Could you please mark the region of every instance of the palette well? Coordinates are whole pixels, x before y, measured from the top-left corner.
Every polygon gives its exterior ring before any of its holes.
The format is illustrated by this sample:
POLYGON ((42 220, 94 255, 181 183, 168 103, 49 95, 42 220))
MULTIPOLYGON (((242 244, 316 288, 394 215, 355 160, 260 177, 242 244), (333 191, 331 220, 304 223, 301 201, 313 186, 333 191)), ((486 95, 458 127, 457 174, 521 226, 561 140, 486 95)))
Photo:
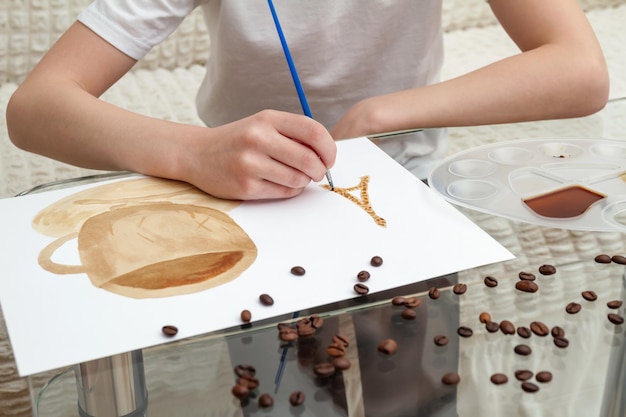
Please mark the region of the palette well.
POLYGON ((495 143, 461 152, 443 161, 432 171, 429 180, 430 186, 447 200, 457 205, 511 219, 545 226, 578 230, 609 231, 626 231, 626 142, 603 139, 530 139, 495 143))

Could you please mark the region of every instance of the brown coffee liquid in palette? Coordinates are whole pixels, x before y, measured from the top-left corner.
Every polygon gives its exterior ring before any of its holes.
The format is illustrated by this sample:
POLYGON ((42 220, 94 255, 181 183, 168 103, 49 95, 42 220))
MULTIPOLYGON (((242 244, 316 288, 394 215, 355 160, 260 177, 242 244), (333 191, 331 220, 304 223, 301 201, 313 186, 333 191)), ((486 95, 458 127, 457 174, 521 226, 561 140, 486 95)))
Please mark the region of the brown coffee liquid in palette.
POLYGON ((531 139, 496 143, 468 150, 452 156, 438 165, 432 172, 429 179, 429 185, 446 199, 454 204, 515 220, 553 227, 581 230, 611 231, 626 230, 626 142, 606 139, 531 139))

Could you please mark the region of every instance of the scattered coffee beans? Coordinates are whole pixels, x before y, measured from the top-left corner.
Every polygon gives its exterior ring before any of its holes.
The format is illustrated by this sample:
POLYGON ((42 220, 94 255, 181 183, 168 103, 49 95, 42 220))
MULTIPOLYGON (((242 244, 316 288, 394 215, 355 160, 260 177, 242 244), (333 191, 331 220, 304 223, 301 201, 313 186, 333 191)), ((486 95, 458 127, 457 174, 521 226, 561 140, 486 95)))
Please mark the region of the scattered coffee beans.
POLYGON ((395 340, 391 339, 386 339, 382 341, 381 341, 378 346, 378 351, 387 355, 391 355, 395 353, 397 349, 397 343, 395 340))
POLYGON ((547 264, 543 264, 545 265, 540 266, 538 270, 543 275, 552 275, 556 273, 556 267, 552 265, 547 264))
POLYGON ((611 261, 618 264, 625 265, 626 265, 626 257, 621 255, 615 255, 611 257, 611 261))
POLYGON ((528 380, 533 377, 533 372, 529 370, 517 370, 515 373, 515 377, 520 381, 524 381, 528 380))
POLYGON ((536 374, 536 380, 541 383, 546 383, 551 381, 552 379, 552 373, 548 371, 542 371, 536 374))
POLYGON ((538 285, 532 281, 528 280, 522 280, 517 282, 516 281, 515 288, 518 290, 524 292, 530 293, 534 293, 538 291, 538 285))
POLYGON ((486 276, 484 279, 484 283, 487 287, 492 288, 497 286, 498 284, 498 283, 497 279, 491 276, 486 276))
POLYGON ((611 258, 609 255, 603 254, 599 254, 601 255, 597 255, 594 259, 596 261, 594 262, 607 264, 611 262, 611 258))
POLYGON ((406 308, 402 311, 401 316, 406 320, 413 320, 417 317, 417 313, 414 309, 410 308, 406 308))
POLYGON ((521 271, 518 275, 520 279, 520 280, 529 281, 534 281, 536 280, 536 276, 533 273, 521 271))
POLYGON ((608 314, 608 316, 610 322, 617 325, 621 325, 624 321, 624 319, 621 315, 613 313, 608 314))
POLYGON ((319 363, 314 366, 314 372, 317 376, 322 377, 328 377, 334 374, 336 370, 334 365, 332 363, 328 362, 321 362, 323 363, 319 363))
POLYGON ((467 290, 467 285, 463 283, 458 283, 453 286, 453 292, 458 295, 460 295, 464 294, 467 290))
POLYGON ((554 345, 559 348, 567 348, 569 345, 569 341, 567 338, 563 337, 554 337, 553 340, 554 345))
POLYGON ((582 296, 585 300, 590 301, 596 301, 597 299, 597 295, 594 291, 588 290, 582 292, 582 296))
POLYGON ((274 402, 273 398, 270 394, 264 393, 260 395, 258 399, 258 403, 259 407, 264 408, 268 408, 273 406, 274 402))
POLYGON ((496 373, 492 375, 490 379, 493 384, 498 385, 504 384, 508 382, 508 376, 503 373, 496 373))
POLYGON ((479 316, 479 320, 480 322, 485 324, 491 321, 491 316, 490 314, 486 312, 482 312, 479 316))
POLYGON ((607 302, 607 307, 611 309, 619 309, 622 305, 622 301, 620 300, 614 300, 607 302))
POLYGON ((429 289, 429 297, 434 300, 438 299, 440 296, 440 291, 438 288, 434 287, 433 287, 429 289))
POLYGON ((359 282, 364 282, 369 280, 370 278, 370 274, 368 271, 362 270, 364 271, 360 271, 357 275, 357 278, 359 282))
POLYGON ((516 333, 516 329, 514 325, 511 321, 507 320, 504 320, 500 322, 500 329, 504 335, 513 335, 516 333))
POLYGON ((578 303, 574 302, 569 302, 565 309, 568 314, 576 314, 581 311, 582 306, 578 303))
POLYGON ((517 333, 520 337, 525 338, 530 338, 532 334, 532 332, 528 327, 524 326, 519 326, 517 329, 517 333))
POLYGON ((375 267, 378 267, 382 265, 383 263, 383 259, 379 256, 373 256, 370 261, 370 264, 375 267))
POLYGON ((499 323, 494 321, 489 321, 491 322, 486 323, 485 327, 486 329, 489 333, 494 333, 498 331, 500 327, 500 325, 499 323))
POLYGON ((565 332, 564 329, 558 326, 554 326, 551 330, 551 335, 554 337, 563 337, 565 336, 565 332))
POLYGON ((169 337, 173 337, 174 336, 178 333, 178 329, 176 326, 172 325, 166 325, 162 327, 162 332, 165 336, 169 337))
POLYGON ((369 287, 362 283, 358 283, 353 286, 355 292, 360 295, 365 295, 369 293, 369 287))
POLYGON ((460 376, 455 372, 449 372, 451 373, 446 373, 442 378, 442 383, 448 385, 457 385, 460 381, 460 376))
POLYGON ((245 323, 249 323, 251 320, 251 312, 248 310, 243 310, 240 315, 241 319, 241 321, 245 323))
POLYGON ((305 394, 301 391, 295 391, 289 396, 289 401, 292 406, 300 406, 304 403, 305 399, 305 394))
POLYGON ((531 382, 529 382, 525 381, 527 382, 523 382, 521 386, 524 391, 530 393, 534 393, 538 391, 539 391, 539 387, 535 384, 531 382))
POLYGON ((434 341, 435 345, 439 346, 443 346, 447 345, 449 340, 448 340, 447 336, 443 335, 437 335, 434 337, 434 341))
POLYGON ((270 306, 274 304, 274 301, 272 297, 268 294, 261 294, 259 297, 260 302, 264 305, 266 306, 270 306))
POLYGON ((332 363, 336 370, 340 370, 341 371, 349 369, 351 365, 351 362, 344 356, 340 357, 338 357, 333 359, 332 363))
POLYGON ((530 327, 531 331, 538 336, 542 337, 547 336, 550 332, 550 330, 547 325, 546 325, 542 322, 538 321, 535 321, 531 322, 530 327))
POLYGON ((457 330, 458 335, 462 337, 470 337, 473 335, 473 331, 471 328, 464 326, 460 326, 457 330))
POLYGON ((530 346, 523 344, 519 344, 514 347, 514 352, 518 354, 523 356, 527 356, 531 354, 532 352, 532 348, 531 350, 530 346))
POLYGON ((298 276, 302 276, 305 275, 306 271, 305 270, 302 266, 295 266, 291 268, 291 274, 298 276))

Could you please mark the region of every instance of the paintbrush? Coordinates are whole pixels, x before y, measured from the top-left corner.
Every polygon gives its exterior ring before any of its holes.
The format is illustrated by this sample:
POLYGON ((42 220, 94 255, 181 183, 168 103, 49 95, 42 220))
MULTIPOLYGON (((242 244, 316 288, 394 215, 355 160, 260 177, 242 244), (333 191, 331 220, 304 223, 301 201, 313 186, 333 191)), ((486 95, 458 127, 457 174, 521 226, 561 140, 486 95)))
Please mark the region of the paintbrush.
MULTIPOLYGON (((268 4, 274 21, 286 60, 300 101, 303 112, 308 117, 313 118, 312 114, 296 69, 288 46, 286 41, 278 18, 272 0, 268 0, 268 4)), ((330 170, 327 169, 325 175, 330 187, 330 191, 334 191, 334 186, 330 170)))

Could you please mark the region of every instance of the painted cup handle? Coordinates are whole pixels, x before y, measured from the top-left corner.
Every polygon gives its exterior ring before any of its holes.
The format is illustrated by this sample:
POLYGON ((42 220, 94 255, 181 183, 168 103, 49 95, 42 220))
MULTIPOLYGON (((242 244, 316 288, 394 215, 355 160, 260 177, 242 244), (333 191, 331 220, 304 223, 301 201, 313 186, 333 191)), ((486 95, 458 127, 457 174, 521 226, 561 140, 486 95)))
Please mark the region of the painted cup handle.
POLYGON ((63 237, 57 239, 49 244, 39 253, 38 260, 39 265, 44 269, 55 274, 76 274, 85 272, 84 265, 66 265, 57 263, 52 261, 52 257, 56 250, 58 249, 70 240, 77 238, 78 234, 77 232, 75 233, 71 233, 63 237))

